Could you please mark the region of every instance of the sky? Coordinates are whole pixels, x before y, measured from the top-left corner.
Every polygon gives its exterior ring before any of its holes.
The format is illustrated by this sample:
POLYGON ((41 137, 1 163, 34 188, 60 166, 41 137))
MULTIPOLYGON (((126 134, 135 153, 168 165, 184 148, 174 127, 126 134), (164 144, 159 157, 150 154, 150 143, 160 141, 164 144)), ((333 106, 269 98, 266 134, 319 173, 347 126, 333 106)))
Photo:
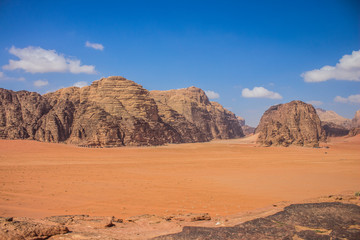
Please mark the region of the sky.
POLYGON ((213 1, 182 0, 150 1, 125 0, 113 1, 84 1, 0 0, 0 87, 16 91, 21 90, 35 91, 44 94, 64 87, 89 85, 92 81, 109 76, 121 76, 134 81, 149 90, 167 90, 195 86, 204 90, 212 101, 216 101, 237 115, 245 118, 247 125, 256 126, 265 110, 271 106, 296 100, 301 100, 327 110, 332 110, 347 118, 353 118, 356 110, 360 110, 360 0, 306 0, 282 1, 278 0, 230 1, 225 0, 213 1))

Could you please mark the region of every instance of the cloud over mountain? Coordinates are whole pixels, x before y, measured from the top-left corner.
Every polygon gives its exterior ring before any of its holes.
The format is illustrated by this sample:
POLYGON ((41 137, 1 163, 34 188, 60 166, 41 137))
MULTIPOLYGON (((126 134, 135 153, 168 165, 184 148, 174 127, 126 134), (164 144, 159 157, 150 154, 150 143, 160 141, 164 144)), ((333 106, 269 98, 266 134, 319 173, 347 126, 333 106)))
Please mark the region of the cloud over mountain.
POLYGON ((358 95, 351 95, 347 97, 336 96, 334 99, 335 102, 344 103, 354 103, 359 104, 360 102, 360 94, 356 94, 358 95))
POLYGON ((261 98, 278 99, 282 99, 282 96, 278 93, 270 91, 263 87, 255 87, 251 90, 245 87, 242 91, 242 96, 246 98, 261 98))
POLYGON ((78 81, 80 82, 76 82, 73 86, 81 88, 89 85, 88 84, 88 83, 84 81, 78 81))
POLYGON ((49 84, 47 80, 36 80, 38 81, 34 81, 33 85, 36 87, 43 87, 48 85, 49 84))
POLYGON ((17 48, 12 46, 9 51, 12 55, 18 56, 19 60, 9 60, 9 64, 3 66, 3 69, 8 70, 22 69, 27 72, 34 73, 61 72, 68 72, 76 74, 82 73, 89 74, 96 74, 95 67, 91 65, 81 65, 80 60, 67 58, 62 54, 58 54, 55 50, 47 50, 40 47, 35 47, 31 46, 24 48, 17 48))
POLYGON ((305 82, 321 82, 326 81, 331 79, 340 80, 356 81, 360 81, 360 50, 356 51, 353 51, 351 55, 344 55, 335 66, 331 66, 327 65, 319 69, 308 71, 300 75, 304 78, 305 82))
POLYGON ((205 93, 209 99, 217 99, 221 96, 219 94, 213 91, 209 90, 205 90, 205 93))

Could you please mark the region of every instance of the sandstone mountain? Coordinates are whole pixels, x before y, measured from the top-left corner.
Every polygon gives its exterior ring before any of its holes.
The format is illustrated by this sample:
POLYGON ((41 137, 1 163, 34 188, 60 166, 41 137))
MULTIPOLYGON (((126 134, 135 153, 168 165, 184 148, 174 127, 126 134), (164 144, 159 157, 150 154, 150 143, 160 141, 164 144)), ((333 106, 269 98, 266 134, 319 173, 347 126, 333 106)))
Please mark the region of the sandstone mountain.
POLYGON ((246 136, 253 134, 254 134, 256 128, 249 126, 245 124, 245 119, 243 117, 237 116, 237 118, 244 134, 246 136))
POLYGON ((334 111, 330 111, 319 108, 317 108, 316 111, 321 121, 321 124, 325 132, 327 137, 331 137, 344 136, 349 134, 349 131, 351 127, 351 120, 343 117, 339 115, 335 112, 334 111))
POLYGON ((317 108, 316 111, 319 117, 322 122, 329 122, 343 127, 346 129, 350 129, 351 127, 351 120, 343 117, 339 115, 335 112, 333 111, 329 111, 319 108, 317 108))
POLYGON ((259 134, 257 142, 265 146, 277 145, 284 146, 294 145, 314 147, 318 147, 320 141, 324 141, 326 137, 324 131, 321 126, 321 122, 313 106, 300 101, 293 101, 289 103, 276 105, 271 107, 264 113, 256 130, 259 134))
POLYGON ((350 129, 349 136, 354 136, 360 134, 360 110, 356 111, 354 118, 352 120, 352 125, 351 123, 352 128, 350 129))
POLYGON ((169 109, 184 117, 186 121, 195 126, 201 133, 205 134, 206 139, 223 139, 236 138, 244 136, 240 125, 234 114, 221 106, 221 105, 215 102, 210 102, 204 91, 195 87, 190 87, 188 88, 165 91, 151 91, 151 97, 154 98, 159 107, 159 112, 165 122, 175 128, 177 123, 169 113, 169 109))
POLYGON ((94 81, 91 85, 82 88, 72 87, 61 89, 55 92, 46 94, 42 96, 36 93, 24 91, 15 92, 8 90, 0 89, 0 137, 8 139, 31 139, 48 142, 59 142, 70 143, 83 146, 97 146, 101 147, 131 145, 161 145, 167 143, 199 142, 208 141, 214 138, 233 138, 242 136, 242 132, 239 124, 233 122, 234 114, 226 110, 219 104, 209 102, 206 96, 202 99, 192 99, 190 106, 185 102, 176 103, 180 106, 184 104, 183 108, 189 111, 207 112, 206 119, 194 117, 189 120, 187 113, 178 111, 170 106, 154 100, 148 91, 134 82, 121 77, 109 77, 94 81), (207 124, 209 128, 201 128, 207 124))
POLYGON ((360 128, 360 110, 356 111, 354 118, 352 120, 352 127, 356 128, 360 128))

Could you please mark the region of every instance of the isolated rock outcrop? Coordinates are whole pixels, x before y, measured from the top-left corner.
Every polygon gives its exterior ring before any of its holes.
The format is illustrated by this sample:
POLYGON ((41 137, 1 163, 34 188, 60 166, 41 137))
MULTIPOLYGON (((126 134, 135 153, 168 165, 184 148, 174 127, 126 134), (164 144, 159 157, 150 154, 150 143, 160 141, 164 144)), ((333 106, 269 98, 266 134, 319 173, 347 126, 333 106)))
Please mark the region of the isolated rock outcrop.
POLYGON ((256 130, 259 134, 257 142, 265 146, 277 145, 282 146, 295 145, 313 147, 318 147, 320 141, 324 141, 326 138, 325 133, 321 126, 321 122, 313 106, 300 101, 293 101, 289 103, 276 105, 271 107, 264 113, 256 130))
POLYGON ((253 134, 254 134, 256 128, 246 125, 245 122, 246 122, 244 118, 239 116, 237 116, 237 118, 244 134, 246 136, 253 134))
POLYGON ((223 139, 236 138, 244 136, 240 125, 234 114, 221 106, 221 105, 215 102, 210 102, 204 91, 195 87, 181 89, 164 91, 151 91, 151 95, 157 103, 159 107, 160 115, 165 116, 163 120, 170 125, 175 127, 171 118, 166 117, 166 110, 170 109, 183 116, 187 121, 196 126, 199 132, 205 134, 206 139, 223 139))
MULTIPOLYGON (((24 91, 15 92, 8 90, 0 89, 0 138, 9 139, 32 139, 47 142, 62 142, 85 146, 104 147, 130 145, 161 145, 167 143, 199 142, 208 141, 214 138, 231 138, 243 136, 239 124, 233 121, 234 114, 226 110, 219 104, 209 102, 205 95, 207 103, 205 112, 207 119, 188 119, 186 113, 177 111, 168 105, 154 100, 148 91, 138 84, 122 77, 109 77, 94 81, 91 85, 82 88, 74 87, 65 88, 42 96, 36 93, 24 91), (202 128, 198 121, 204 121, 210 125, 208 129, 202 128)), ((185 102, 176 103, 185 109, 189 107, 185 102)), ((193 100, 191 104, 201 104, 193 100)))

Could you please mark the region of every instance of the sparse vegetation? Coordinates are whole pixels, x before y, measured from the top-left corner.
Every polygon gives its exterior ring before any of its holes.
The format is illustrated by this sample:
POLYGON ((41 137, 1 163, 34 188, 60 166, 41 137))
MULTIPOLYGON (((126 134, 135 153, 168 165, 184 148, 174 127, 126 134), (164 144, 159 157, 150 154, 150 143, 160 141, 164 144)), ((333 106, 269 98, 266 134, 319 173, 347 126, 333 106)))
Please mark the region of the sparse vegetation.
POLYGON ((355 191, 355 196, 359 197, 360 195, 360 191, 356 192, 355 191))

